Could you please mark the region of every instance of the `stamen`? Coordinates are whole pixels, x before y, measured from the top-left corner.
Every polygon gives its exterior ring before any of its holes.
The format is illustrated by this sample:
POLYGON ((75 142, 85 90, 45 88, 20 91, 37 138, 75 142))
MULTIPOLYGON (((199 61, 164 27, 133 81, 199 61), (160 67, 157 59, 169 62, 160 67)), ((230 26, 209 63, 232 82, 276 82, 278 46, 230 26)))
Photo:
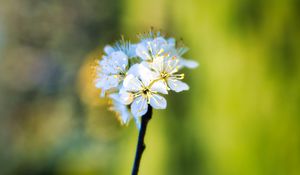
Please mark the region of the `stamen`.
POLYGON ((162 80, 163 79, 167 78, 171 75, 165 72, 161 72, 160 77, 161 75, 162 80))
POLYGON ((184 74, 174 74, 171 76, 177 79, 180 80, 184 79, 184 74))
POLYGON ((145 51, 141 52, 150 60, 152 59, 150 55, 149 57, 149 54, 145 51))
POLYGON ((157 56, 158 56, 164 52, 164 49, 160 49, 158 53, 157 52, 157 56))
POLYGON ((149 84, 148 88, 151 89, 151 88, 155 82, 159 81, 160 80, 164 80, 161 78, 159 78, 154 80, 149 84))

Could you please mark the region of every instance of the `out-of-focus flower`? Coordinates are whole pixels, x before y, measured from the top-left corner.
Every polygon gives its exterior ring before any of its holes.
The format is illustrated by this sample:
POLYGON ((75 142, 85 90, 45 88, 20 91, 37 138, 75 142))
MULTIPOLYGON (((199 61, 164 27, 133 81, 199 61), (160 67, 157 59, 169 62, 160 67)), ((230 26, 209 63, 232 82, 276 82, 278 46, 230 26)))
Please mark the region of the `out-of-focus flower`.
POLYGON ((120 51, 114 51, 110 52, 106 52, 109 54, 107 56, 103 56, 103 60, 99 61, 98 74, 98 78, 96 81, 96 86, 97 88, 101 88, 102 91, 101 96, 104 96, 106 91, 113 88, 116 88, 119 84, 124 78, 126 71, 128 63, 128 57, 124 52, 120 51))
POLYGON ((121 123, 125 125, 128 124, 131 118, 131 116, 128 108, 127 105, 123 104, 120 100, 119 94, 117 93, 113 93, 112 95, 111 93, 109 97, 112 99, 112 103, 111 110, 115 111, 117 115, 120 119, 121 123))

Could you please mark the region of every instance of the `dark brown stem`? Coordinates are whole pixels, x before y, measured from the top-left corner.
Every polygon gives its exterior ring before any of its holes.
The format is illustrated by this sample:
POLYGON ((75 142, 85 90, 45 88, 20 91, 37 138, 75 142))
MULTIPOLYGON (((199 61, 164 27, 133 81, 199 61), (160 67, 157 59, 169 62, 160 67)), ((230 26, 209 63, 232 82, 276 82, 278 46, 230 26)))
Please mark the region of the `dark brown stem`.
POLYGON ((138 173, 140 163, 142 155, 146 147, 144 142, 144 138, 146 133, 147 125, 150 120, 152 116, 152 108, 149 104, 147 113, 141 117, 141 127, 139 132, 138 141, 137 145, 135 158, 133 167, 132 171, 132 175, 137 175, 138 173))

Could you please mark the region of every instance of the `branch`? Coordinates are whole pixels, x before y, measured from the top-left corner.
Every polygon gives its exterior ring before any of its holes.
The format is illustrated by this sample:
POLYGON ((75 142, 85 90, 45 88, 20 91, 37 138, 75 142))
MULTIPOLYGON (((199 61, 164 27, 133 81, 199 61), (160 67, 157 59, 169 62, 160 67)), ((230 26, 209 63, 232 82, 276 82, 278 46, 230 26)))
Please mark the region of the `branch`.
POLYGON ((146 133, 147 125, 150 120, 152 116, 152 108, 149 104, 147 113, 141 117, 141 127, 139 132, 138 141, 137 145, 135 158, 133 167, 132 171, 132 175, 137 175, 138 173, 140 163, 142 155, 146 147, 144 142, 144 138, 146 133))

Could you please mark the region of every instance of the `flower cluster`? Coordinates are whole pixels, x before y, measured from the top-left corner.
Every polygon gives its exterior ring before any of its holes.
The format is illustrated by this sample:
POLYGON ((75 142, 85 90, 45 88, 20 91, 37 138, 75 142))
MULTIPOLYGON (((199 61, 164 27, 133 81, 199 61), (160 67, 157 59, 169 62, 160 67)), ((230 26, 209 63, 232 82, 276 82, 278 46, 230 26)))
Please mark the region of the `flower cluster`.
POLYGON ((165 109, 167 105, 166 99, 162 95, 166 95, 170 91, 181 92, 189 89, 189 86, 185 83, 181 81, 184 77, 184 74, 178 72, 185 67, 190 68, 194 68, 198 66, 198 63, 194 61, 184 59, 182 56, 189 50, 183 46, 178 46, 174 38, 166 38, 157 33, 150 32, 146 35, 140 37, 140 42, 135 44, 122 40, 111 46, 109 45, 104 48, 105 53, 102 58, 98 63, 97 72, 96 87, 101 89, 101 97, 105 96, 111 99, 112 103, 111 109, 115 111, 120 118, 122 124, 127 124, 132 118, 135 120, 138 127, 140 126, 140 117, 144 115, 148 109, 148 105, 150 105, 155 109, 165 109))

